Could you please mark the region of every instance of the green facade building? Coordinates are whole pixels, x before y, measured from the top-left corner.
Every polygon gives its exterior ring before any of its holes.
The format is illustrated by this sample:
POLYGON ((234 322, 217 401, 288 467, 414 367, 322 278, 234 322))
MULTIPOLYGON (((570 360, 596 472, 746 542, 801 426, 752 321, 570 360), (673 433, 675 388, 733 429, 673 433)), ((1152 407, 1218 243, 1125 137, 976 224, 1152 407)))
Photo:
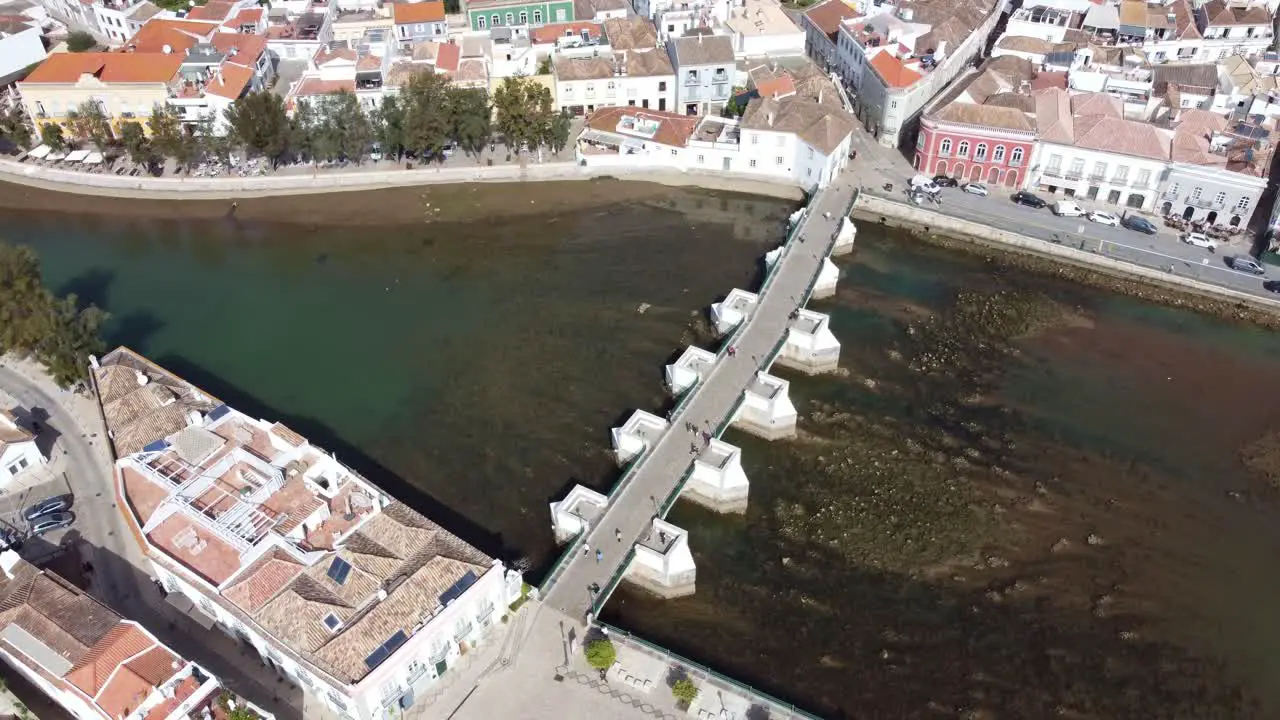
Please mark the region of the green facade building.
POLYGON ((546 24, 574 21, 574 0, 552 0, 545 2, 532 2, 528 0, 466 0, 463 5, 471 30, 487 30, 498 27, 540 26, 546 24))

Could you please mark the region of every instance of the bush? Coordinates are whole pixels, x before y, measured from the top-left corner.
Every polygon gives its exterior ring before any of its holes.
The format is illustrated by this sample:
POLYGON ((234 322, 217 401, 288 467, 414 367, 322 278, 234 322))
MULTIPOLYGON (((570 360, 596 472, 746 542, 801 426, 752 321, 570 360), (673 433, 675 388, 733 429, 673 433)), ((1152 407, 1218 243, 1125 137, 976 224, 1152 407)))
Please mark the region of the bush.
POLYGON ((695 684, 688 678, 682 678, 675 681, 672 685, 672 693, 675 699, 686 704, 691 704, 698 696, 699 690, 695 684))
POLYGON ((97 46, 97 41, 92 35, 87 32, 81 31, 74 31, 69 34, 66 41, 68 51, 76 53, 85 52, 92 49, 97 46))
POLYGON ((616 660, 616 650, 611 641, 607 639, 597 639, 587 643, 585 649, 586 658, 589 664, 596 669, 605 670, 612 666, 616 660))

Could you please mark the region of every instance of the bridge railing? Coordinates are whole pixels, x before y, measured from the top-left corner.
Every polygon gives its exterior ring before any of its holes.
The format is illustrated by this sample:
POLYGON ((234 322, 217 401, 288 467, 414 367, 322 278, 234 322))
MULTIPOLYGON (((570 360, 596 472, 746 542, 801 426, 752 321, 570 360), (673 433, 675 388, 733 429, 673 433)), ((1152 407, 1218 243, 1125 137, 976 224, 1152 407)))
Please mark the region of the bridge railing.
POLYGON ((770 717, 779 720, 789 717, 805 720, 820 720, 818 716, 802 710, 791 704, 765 692, 720 673, 706 666, 688 659, 670 650, 607 623, 597 621, 598 625, 607 630, 611 639, 617 644, 657 657, 666 663, 683 667, 704 694, 711 686, 731 693, 745 696, 754 705, 759 705, 768 709, 770 717))

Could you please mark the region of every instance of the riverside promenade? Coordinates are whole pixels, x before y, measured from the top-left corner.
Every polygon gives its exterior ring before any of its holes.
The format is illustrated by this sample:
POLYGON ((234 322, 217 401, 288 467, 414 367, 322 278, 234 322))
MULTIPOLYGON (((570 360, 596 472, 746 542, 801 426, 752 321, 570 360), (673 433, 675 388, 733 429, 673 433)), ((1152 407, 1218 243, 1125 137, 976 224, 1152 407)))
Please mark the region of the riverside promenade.
POLYGON ((663 512, 690 464, 689 444, 698 438, 685 427, 690 422, 700 430, 719 428, 732 412, 755 373, 771 365, 777 344, 788 328, 791 313, 803 302, 842 219, 850 208, 857 187, 848 172, 813 198, 799 227, 788 242, 769 283, 760 291, 759 303, 734 341, 735 354, 722 353, 709 375, 698 384, 670 420, 670 426, 613 491, 603 513, 584 534, 571 543, 564 559, 552 570, 542 588, 545 603, 581 623, 595 604, 593 586, 608 594, 629 557, 628 550, 649 532, 652 519, 663 512), (597 549, 604 555, 597 560, 597 549))

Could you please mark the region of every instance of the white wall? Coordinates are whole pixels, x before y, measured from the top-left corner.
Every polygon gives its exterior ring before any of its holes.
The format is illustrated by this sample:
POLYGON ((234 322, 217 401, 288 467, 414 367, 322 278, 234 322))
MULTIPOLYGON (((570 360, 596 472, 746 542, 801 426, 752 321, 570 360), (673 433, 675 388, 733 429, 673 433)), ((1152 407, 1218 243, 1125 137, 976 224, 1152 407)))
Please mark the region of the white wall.
POLYGON ((39 450, 35 441, 8 444, 0 454, 0 486, 8 482, 13 476, 30 468, 44 464, 46 460, 39 450))
POLYGON ((4 38, 0 40, 0 77, 7 76, 35 63, 42 61, 47 56, 41 38, 41 30, 37 25, 28 29, 4 38))
POLYGON ((99 710, 77 693, 54 686, 41 675, 26 664, 25 656, 11 651, 6 646, 0 646, 0 656, 9 666, 13 668, 51 699, 77 718, 106 718, 105 714, 99 710))
POLYGON ((674 75, 655 76, 616 76, 600 79, 569 81, 556 81, 556 100, 559 109, 563 110, 573 106, 626 106, 634 102, 634 107, 643 108, 648 100, 647 109, 659 110, 663 104, 661 100, 665 99, 665 111, 675 112, 674 93, 674 75), (611 92, 610 83, 614 86, 611 92))
POLYGON ((1086 198, 1088 189, 1093 185, 1099 188, 1096 202, 1106 204, 1109 193, 1114 190, 1121 192, 1117 207, 1124 208, 1130 193, 1140 192, 1144 195, 1143 210, 1150 210, 1155 206, 1159 186, 1167 165, 1166 161, 1122 155, 1050 143, 1040 142, 1035 147, 1029 167, 1037 169, 1025 175, 1024 187, 1034 188, 1038 185, 1048 184, 1063 188, 1073 188, 1077 198, 1086 198), (1070 180, 1063 177, 1045 177, 1044 173, 1049 170, 1054 154, 1062 157, 1057 171, 1064 176, 1071 172, 1076 159, 1083 161, 1080 180, 1070 180), (1099 162, 1105 164, 1104 179, 1100 181, 1091 179, 1099 162), (1121 165, 1128 168, 1127 181, 1116 181, 1116 171, 1121 165), (1148 171, 1148 178, 1144 185, 1139 185, 1139 178, 1144 170, 1148 171))

